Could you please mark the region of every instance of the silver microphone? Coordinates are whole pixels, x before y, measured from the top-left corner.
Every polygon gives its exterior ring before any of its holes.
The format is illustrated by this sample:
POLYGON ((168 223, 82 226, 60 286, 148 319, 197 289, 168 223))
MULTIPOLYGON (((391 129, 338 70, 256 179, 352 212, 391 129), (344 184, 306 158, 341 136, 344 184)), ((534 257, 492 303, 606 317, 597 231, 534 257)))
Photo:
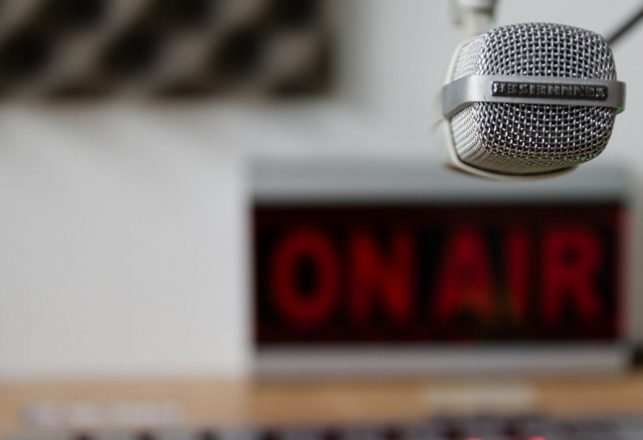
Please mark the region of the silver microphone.
POLYGON ((456 50, 447 74, 447 80, 442 90, 442 111, 446 124, 449 164, 454 168, 481 176, 496 178, 505 176, 513 178, 553 175, 568 171, 600 154, 608 143, 614 125, 615 115, 625 108, 625 84, 617 79, 612 51, 603 37, 591 31, 565 25, 544 23, 526 23, 498 27, 461 44, 456 50))

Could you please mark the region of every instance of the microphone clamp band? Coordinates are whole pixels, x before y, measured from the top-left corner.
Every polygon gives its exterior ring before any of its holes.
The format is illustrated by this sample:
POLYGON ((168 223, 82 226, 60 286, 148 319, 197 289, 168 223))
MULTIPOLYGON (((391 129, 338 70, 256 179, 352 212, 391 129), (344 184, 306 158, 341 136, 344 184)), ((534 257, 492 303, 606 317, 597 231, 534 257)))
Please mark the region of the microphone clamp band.
POLYGON ((624 82, 613 80, 582 78, 505 75, 471 75, 453 81, 442 87, 442 114, 447 120, 469 105, 476 102, 553 105, 604 107, 615 108, 618 114, 624 110, 626 86, 624 82))

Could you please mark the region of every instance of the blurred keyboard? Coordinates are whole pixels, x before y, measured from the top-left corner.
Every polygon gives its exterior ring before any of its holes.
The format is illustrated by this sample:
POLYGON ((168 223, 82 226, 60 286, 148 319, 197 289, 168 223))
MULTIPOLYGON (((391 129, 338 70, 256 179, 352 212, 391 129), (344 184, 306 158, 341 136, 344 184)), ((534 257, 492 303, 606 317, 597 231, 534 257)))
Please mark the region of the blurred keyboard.
POLYGON ((151 430, 132 432, 79 432, 72 434, 60 434, 52 435, 34 434, 13 437, 9 440, 207 440, 638 440, 643 439, 643 417, 618 417, 561 419, 537 416, 508 417, 480 416, 463 418, 443 417, 412 423, 357 424, 328 426, 286 426, 257 429, 243 428, 232 430, 198 429, 151 430))
POLYGON ((254 97, 317 96, 327 93, 332 74, 331 59, 332 18, 325 0, 1 0, 0 5, 0 97, 21 96, 68 98, 125 95, 139 95, 161 97, 196 97, 211 96, 254 97))

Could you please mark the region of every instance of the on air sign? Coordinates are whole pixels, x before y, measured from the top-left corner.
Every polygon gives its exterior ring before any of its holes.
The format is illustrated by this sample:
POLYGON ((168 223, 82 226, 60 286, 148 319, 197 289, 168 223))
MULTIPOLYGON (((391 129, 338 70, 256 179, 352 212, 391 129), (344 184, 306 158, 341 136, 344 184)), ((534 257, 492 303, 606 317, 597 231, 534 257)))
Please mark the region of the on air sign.
POLYGON ((260 346, 288 345, 313 346, 369 343, 388 344, 547 341, 612 341, 621 335, 622 208, 618 203, 446 205, 416 203, 388 205, 292 205, 258 204, 254 213, 254 259, 255 323, 256 339, 260 346))

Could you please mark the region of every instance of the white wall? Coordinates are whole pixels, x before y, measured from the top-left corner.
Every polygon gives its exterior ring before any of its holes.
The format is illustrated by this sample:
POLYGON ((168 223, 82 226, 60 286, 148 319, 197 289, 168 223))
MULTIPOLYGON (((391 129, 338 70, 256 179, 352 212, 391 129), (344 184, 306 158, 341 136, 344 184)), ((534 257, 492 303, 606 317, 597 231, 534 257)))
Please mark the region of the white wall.
POLYGON ((244 285, 242 232, 245 228, 243 186, 239 157, 234 148, 195 138, 140 111, 122 109, 85 115, 53 115, 46 111, 7 109, 1 112, 0 185, 0 376, 195 373, 212 372, 238 374, 247 364, 244 285))
MULTIPOLYGON (((344 71, 341 87, 345 97, 336 102, 278 108, 206 107, 185 111, 116 104, 106 108, 68 108, 10 104, 0 111, 0 376, 152 374, 203 372, 235 374, 246 372, 250 361, 245 229, 246 182, 243 169, 249 157, 331 156, 408 157, 435 160, 436 142, 429 125, 438 117, 434 100, 458 34, 451 26, 447 0, 350 0, 336 0, 342 9, 342 21, 349 41, 341 55, 344 71)), ((543 0, 539 1, 501 0, 499 24, 521 21, 557 21, 606 32, 638 4, 638 0, 543 0)), ((643 33, 639 28, 615 50, 620 78, 630 82, 627 112, 619 117, 613 140, 600 160, 630 163, 640 172, 643 156, 638 145, 643 89, 636 83, 643 70, 639 49, 643 33)))

